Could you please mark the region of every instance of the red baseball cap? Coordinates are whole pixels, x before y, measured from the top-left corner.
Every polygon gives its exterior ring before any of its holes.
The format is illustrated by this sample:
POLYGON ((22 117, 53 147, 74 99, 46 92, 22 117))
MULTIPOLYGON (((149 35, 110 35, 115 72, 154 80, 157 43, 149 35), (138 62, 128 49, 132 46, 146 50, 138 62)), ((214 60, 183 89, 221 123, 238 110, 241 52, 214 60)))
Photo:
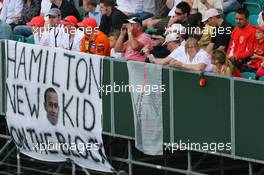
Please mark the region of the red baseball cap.
POLYGON ((45 21, 44 17, 40 16, 35 16, 37 17, 33 17, 30 22, 26 23, 28 26, 32 26, 35 25, 39 27, 43 27, 45 23, 45 21))
POLYGON ((64 25, 70 24, 75 25, 77 25, 78 21, 76 17, 74 16, 69 16, 65 17, 63 20, 62 19, 60 23, 64 25))
POLYGON ((264 31, 264 25, 260 25, 256 27, 256 29, 261 30, 263 33, 264 31))
POLYGON ((95 28, 97 26, 96 21, 94 18, 85 18, 83 21, 77 24, 79 27, 90 27, 95 28))

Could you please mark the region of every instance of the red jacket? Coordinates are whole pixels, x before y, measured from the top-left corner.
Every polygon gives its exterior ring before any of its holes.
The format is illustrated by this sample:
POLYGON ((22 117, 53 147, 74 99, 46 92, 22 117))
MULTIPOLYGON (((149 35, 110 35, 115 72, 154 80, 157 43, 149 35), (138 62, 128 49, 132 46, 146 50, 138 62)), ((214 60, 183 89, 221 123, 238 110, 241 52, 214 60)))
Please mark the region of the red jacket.
POLYGON ((229 45, 228 51, 227 52, 227 56, 230 56, 231 50, 236 60, 242 60, 247 58, 253 55, 254 53, 254 44, 256 39, 255 36, 256 31, 255 27, 251 24, 249 23, 245 28, 241 29, 237 27, 232 31, 231 38, 229 45))

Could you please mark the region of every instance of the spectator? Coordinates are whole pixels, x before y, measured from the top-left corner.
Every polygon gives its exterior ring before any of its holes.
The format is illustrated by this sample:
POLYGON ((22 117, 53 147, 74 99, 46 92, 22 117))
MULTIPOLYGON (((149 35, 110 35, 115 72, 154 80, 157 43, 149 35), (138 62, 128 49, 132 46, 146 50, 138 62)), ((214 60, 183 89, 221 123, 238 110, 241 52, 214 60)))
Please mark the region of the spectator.
POLYGON ((259 14, 257 21, 258 25, 264 25, 264 10, 262 10, 259 14))
POLYGON ((210 9, 205 12, 205 15, 203 19, 203 22, 207 22, 210 26, 215 27, 216 27, 213 34, 211 38, 210 44, 207 47, 207 52, 210 53, 214 50, 221 50, 225 52, 226 52, 227 49, 229 44, 231 32, 232 32, 232 28, 230 24, 224 21, 219 12, 215 9, 210 9))
POLYGON ((200 34, 201 38, 198 41, 198 43, 201 49, 206 49, 209 44, 214 33, 214 28, 207 24, 204 25, 206 26, 201 27, 198 32, 202 32, 200 34))
POLYGON ((12 34, 12 30, 10 26, 6 23, 4 21, 0 20, 0 39, 11 39, 12 34))
POLYGON ((184 2, 180 2, 176 7, 175 12, 175 16, 170 17, 169 22, 168 20, 168 25, 167 25, 168 27, 175 23, 179 23, 183 25, 185 27, 187 27, 187 22, 186 24, 189 14, 190 16, 190 11, 191 9, 188 3, 184 2))
POLYGON ((151 38, 146 34, 143 31, 142 21, 135 17, 128 19, 128 24, 124 27, 122 27, 120 36, 119 37, 116 44, 115 49, 118 52, 124 52, 125 54, 125 59, 128 60, 133 60, 138 61, 145 62, 146 58, 146 56, 140 54, 140 52, 145 46, 150 52, 152 49, 151 42, 151 38), (125 42, 125 37, 127 33, 128 35, 128 41, 125 42))
POLYGON ((66 42, 68 47, 64 48, 66 49, 74 51, 80 51, 80 50, 82 39, 84 35, 82 31, 78 30, 77 26, 78 22, 77 18, 74 16, 67 16, 66 18, 61 21, 61 23, 64 27, 66 35, 67 40, 65 40, 65 44, 66 42))
MULTIPOLYGON (((163 7, 158 11, 156 13, 154 17, 146 20, 143 23, 143 25, 149 28, 153 28, 154 27, 160 30, 163 29, 168 26, 172 25, 174 22, 172 19, 175 16, 180 16, 182 15, 177 15, 175 14, 176 6, 182 10, 183 11, 188 12, 188 16, 189 16, 190 10, 190 5, 187 0, 165 0, 163 3, 163 7), (178 4, 181 4, 179 7, 178 4), (180 3, 183 2, 185 3, 180 3), (171 22, 168 21, 170 21, 171 19, 171 22)), ((179 19, 174 18, 175 22, 177 21, 179 19)))
POLYGON ((0 13, 1 15, 1 11, 3 6, 3 0, 0 0, 0 13))
POLYGON ((223 75, 232 76, 233 68, 233 66, 230 60, 226 59, 226 56, 224 52, 220 50, 214 50, 212 53, 212 64, 214 65, 213 68, 212 72, 223 75))
POLYGON ((217 9, 220 12, 218 13, 222 13, 223 11, 223 0, 195 0, 193 1, 192 12, 190 13, 194 14, 198 13, 198 12, 202 14, 203 18, 204 17, 206 10, 213 8, 217 9))
POLYGON ((176 7, 179 3, 183 1, 188 3, 190 7, 192 7, 193 1, 194 0, 167 0, 167 1, 166 3, 168 8, 171 9, 168 15, 169 16, 173 16, 177 15, 175 13, 176 7))
POLYGON ((200 40, 202 36, 202 32, 200 31, 203 31, 204 25, 202 22, 202 17, 201 13, 196 13, 198 14, 190 14, 187 19, 185 23, 185 24, 187 31, 185 35, 185 39, 188 39, 188 37, 192 37, 199 41, 200 40))
POLYGON ((81 17, 75 6, 67 0, 50 0, 51 4, 52 2, 51 8, 57 8, 61 10, 61 17, 64 18, 68 16, 74 16, 79 20, 77 21, 81 21, 81 17))
POLYGON ((166 45, 164 44, 165 40, 164 36, 163 35, 164 32, 159 30, 157 31, 151 35, 151 37, 153 49, 150 53, 153 54, 154 57, 159 58, 166 58, 170 53, 170 51, 168 50, 166 45))
POLYGON ((55 47, 64 48, 64 49, 68 48, 68 43, 66 42, 68 38, 67 37, 66 33, 65 33, 63 28, 60 24, 61 18, 61 11, 57 8, 51 8, 47 15, 48 15, 49 19, 46 28, 47 26, 47 31, 44 32, 42 38, 42 45, 47 45, 51 47, 55 47))
POLYGON ((204 50, 200 49, 198 42, 198 41, 193 38, 189 38, 186 42, 185 46, 185 50, 187 54, 186 60, 180 60, 182 61, 174 60, 173 63, 170 63, 171 66, 182 69, 198 71, 212 71, 212 68, 211 61, 208 54, 204 50))
POLYGON ((100 29, 103 32, 107 35, 114 30, 120 30, 127 17, 124 13, 119 10, 115 8, 115 4, 116 5, 114 0, 102 0, 104 1, 100 3, 101 12, 102 16, 101 20, 100 29))
POLYGON ((105 56, 110 56, 110 44, 107 36, 97 28, 96 20, 92 18, 85 18, 82 22, 78 23, 78 26, 84 28, 85 36, 83 37, 81 46, 80 51, 83 52, 100 55, 105 56))
POLYGON ((184 43, 186 42, 182 39, 184 38, 180 38, 177 33, 170 33, 166 35, 166 37, 165 41, 163 45, 167 44, 167 49, 171 52, 170 55, 163 59, 160 59, 156 58, 152 55, 148 55, 150 62, 157 64, 167 65, 174 59, 179 61, 186 60, 186 56, 184 48, 184 43))
POLYGON ((23 0, 4 0, 3 5, 2 12, 1 10, 0 20, 8 24, 11 24, 16 22, 17 17, 21 16, 21 14, 23 7, 23 0))
POLYGON ((234 66, 241 70, 242 66, 247 63, 250 59, 254 52, 254 44, 256 39, 255 36, 256 30, 248 21, 249 14, 248 10, 242 8, 237 10, 236 17, 237 26, 235 28, 232 32, 228 50, 227 55, 231 60, 232 61, 234 66))
POLYGON ((45 21, 48 21, 48 18, 45 18, 47 15, 50 9, 52 4, 51 4, 50 0, 41 0, 41 5, 40 16, 43 16, 45 19, 45 21))
POLYGON ((96 19, 97 25, 100 25, 101 19, 100 5, 98 5, 97 0, 83 0, 83 6, 84 10, 87 14, 86 18, 87 17, 88 17, 96 19))
MULTIPOLYGON (((45 21, 44 17, 40 16, 33 17, 31 21, 27 23, 27 27, 28 25, 31 29, 33 33, 34 39, 34 43, 38 45, 45 45, 45 43, 45 42, 42 37, 45 30, 44 26, 45 22, 45 21)), ((47 47, 49 45, 47 44, 46 44, 47 47)))
POLYGON ((224 0, 223 7, 223 11, 226 13, 230 11, 235 11, 242 7, 242 3, 246 0, 224 0))
POLYGON ((142 12, 143 6, 143 0, 117 0, 117 9, 118 9, 124 13, 125 15, 130 16, 136 13, 142 12))
POLYGON ((140 18, 138 19, 142 21, 144 20, 151 17, 155 14, 156 8, 156 1, 150 0, 144 0, 142 4, 142 11, 140 11, 140 12, 130 16, 131 19, 131 17, 135 17, 140 18))
POLYGON ((111 32, 108 37, 110 45, 111 50, 110 52, 110 56, 115 58, 124 59, 124 54, 119 52, 116 52, 115 49, 116 42, 120 33, 118 30, 114 30, 116 31, 111 32))
POLYGON ((250 57, 251 59, 250 63, 249 61, 248 63, 250 71, 255 71, 259 69, 259 68, 263 69, 261 65, 263 63, 264 57, 264 26, 258 26, 256 30, 256 41, 254 47, 254 52, 253 56, 250 57))
POLYGON ((40 1, 38 0, 24 0, 23 7, 21 14, 21 17, 18 18, 17 22, 15 22, 13 23, 14 29, 13 33, 17 35, 21 35, 27 37, 33 34, 30 27, 25 24, 30 21, 33 17, 38 16, 40 13, 40 1))

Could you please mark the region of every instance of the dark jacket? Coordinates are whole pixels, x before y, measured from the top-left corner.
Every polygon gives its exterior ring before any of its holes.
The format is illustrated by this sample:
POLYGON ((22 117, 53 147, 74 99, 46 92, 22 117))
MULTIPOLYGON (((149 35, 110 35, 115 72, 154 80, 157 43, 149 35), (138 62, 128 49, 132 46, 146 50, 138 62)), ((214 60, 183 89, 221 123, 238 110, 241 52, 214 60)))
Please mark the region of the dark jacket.
POLYGON ((127 18, 127 17, 124 13, 119 10, 115 8, 114 8, 110 16, 104 15, 102 16, 101 20, 100 27, 99 27, 101 31, 105 33, 107 35, 114 30, 120 30, 122 26, 127 18))
POLYGON ((63 0, 61 6, 59 7, 54 4, 52 4, 51 8, 59 8, 61 10, 62 18, 63 19, 68 16, 74 16, 79 20, 77 21, 81 21, 81 17, 79 13, 74 5, 74 4, 71 3, 66 0, 63 0))

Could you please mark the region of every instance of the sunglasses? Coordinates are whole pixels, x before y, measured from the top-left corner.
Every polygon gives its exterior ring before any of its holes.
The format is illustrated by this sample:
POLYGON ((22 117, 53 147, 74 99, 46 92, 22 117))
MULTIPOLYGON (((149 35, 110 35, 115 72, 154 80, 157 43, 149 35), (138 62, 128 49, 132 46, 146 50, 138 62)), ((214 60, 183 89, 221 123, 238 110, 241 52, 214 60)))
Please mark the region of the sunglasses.
POLYGON ((49 15, 49 17, 48 15, 49 19, 53 19, 58 17, 59 16, 55 16, 49 15))
POLYGON ((178 15, 183 15, 185 13, 176 12, 175 10, 175 14, 178 15))

